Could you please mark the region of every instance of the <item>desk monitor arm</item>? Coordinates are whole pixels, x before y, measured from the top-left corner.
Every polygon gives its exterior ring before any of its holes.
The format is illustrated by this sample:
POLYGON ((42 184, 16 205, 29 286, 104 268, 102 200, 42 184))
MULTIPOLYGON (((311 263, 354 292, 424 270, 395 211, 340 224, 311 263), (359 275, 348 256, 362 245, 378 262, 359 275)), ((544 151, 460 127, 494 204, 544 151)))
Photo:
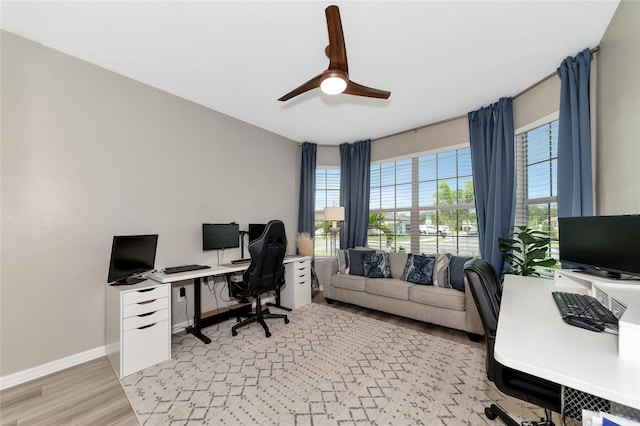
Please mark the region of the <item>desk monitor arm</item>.
POLYGON ((246 231, 240 230, 239 233, 240 242, 241 254, 241 259, 244 259, 244 236, 249 233, 246 231))

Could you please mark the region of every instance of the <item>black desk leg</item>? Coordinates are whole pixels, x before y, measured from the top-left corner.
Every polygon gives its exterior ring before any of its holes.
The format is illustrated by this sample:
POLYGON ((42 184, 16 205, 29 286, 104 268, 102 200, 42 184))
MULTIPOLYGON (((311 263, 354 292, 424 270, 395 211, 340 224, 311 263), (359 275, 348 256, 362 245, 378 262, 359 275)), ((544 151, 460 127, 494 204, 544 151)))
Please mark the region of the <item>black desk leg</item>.
POLYGON ((200 340, 206 344, 212 343, 210 338, 201 333, 201 282, 200 278, 195 278, 194 281, 194 311, 195 309, 193 325, 186 328, 186 332, 193 335, 200 340))

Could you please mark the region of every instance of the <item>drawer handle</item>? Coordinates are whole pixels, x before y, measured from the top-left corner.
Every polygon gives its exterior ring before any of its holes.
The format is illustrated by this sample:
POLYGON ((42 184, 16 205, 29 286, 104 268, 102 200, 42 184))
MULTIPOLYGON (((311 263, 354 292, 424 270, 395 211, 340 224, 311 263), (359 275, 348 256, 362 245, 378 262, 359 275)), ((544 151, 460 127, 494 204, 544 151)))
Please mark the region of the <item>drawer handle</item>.
POLYGON ((137 290, 137 292, 141 293, 155 290, 155 287, 151 287, 153 288, 148 288, 137 290))
POLYGON ((155 299, 152 300, 140 302, 139 301, 138 305, 143 305, 155 302, 157 300, 155 299))
POLYGON ((139 330, 143 330, 144 329, 149 328, 157 324, 158 323, 152 323, 154 324, 145 325, 147 326, 138 327, 139 330))
POLYGON ((152 311, 154 312, 150 312, 142 314, 136 315, 139 317, 144 317, 155 314, 158 311, 152 311))

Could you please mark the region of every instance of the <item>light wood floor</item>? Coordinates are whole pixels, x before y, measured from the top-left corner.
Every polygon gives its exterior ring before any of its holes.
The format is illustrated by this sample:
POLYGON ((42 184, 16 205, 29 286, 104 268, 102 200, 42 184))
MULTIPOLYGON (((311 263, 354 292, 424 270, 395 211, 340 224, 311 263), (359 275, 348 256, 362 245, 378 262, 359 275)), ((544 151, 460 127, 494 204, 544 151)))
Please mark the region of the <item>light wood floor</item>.
MULTIPOLYGON (((111 425, 127 426, 139 424, 127 397, 107 359, 103 357, 35 380, 0 391, 0 420, 2 426, 19 425, 90 425, 94 426, 111 425)), ((464 332, 453 330, 335 301, 330 307, 356 313, 390 323, 410 328, 467 345, 484 348, 484 342, 471 342, 464 332)), ((314 297, 313 302, 327 305, 321 293, 314 297)))

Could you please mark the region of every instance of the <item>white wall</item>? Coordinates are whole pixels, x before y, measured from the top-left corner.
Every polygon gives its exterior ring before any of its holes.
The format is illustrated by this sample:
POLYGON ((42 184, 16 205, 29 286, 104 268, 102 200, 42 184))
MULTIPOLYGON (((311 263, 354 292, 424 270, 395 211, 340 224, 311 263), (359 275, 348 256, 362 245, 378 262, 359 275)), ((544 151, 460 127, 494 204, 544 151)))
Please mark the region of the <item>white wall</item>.
POLYGON ((640 1, 622 1, 619 6, 600 44, 599 65, 597 76, 597 159, 596 167, 598 179, 596 184, 599 214, 636 214, 640 213, 640 132, 640 34, 640 1))
MULTIPOLYGON (((0 316, 0 376, 4 376, 105 345, 105 288, 112 235, 120 234, 159 233, 157 267, 199 262, 216 263, 216 253, 201 251, 201 223, 237 221, 244 230, 249 222, 263 223, 274 218, 282 219, 287 227, 290 253, 294 251, 297 222, 300 149, 295 142, 231 118, 11 34, 2 31, 2 106, 1 184, 2 208, 0 316)), ((240 257, 239 249, 225 253, 224 260, 240 257)))

